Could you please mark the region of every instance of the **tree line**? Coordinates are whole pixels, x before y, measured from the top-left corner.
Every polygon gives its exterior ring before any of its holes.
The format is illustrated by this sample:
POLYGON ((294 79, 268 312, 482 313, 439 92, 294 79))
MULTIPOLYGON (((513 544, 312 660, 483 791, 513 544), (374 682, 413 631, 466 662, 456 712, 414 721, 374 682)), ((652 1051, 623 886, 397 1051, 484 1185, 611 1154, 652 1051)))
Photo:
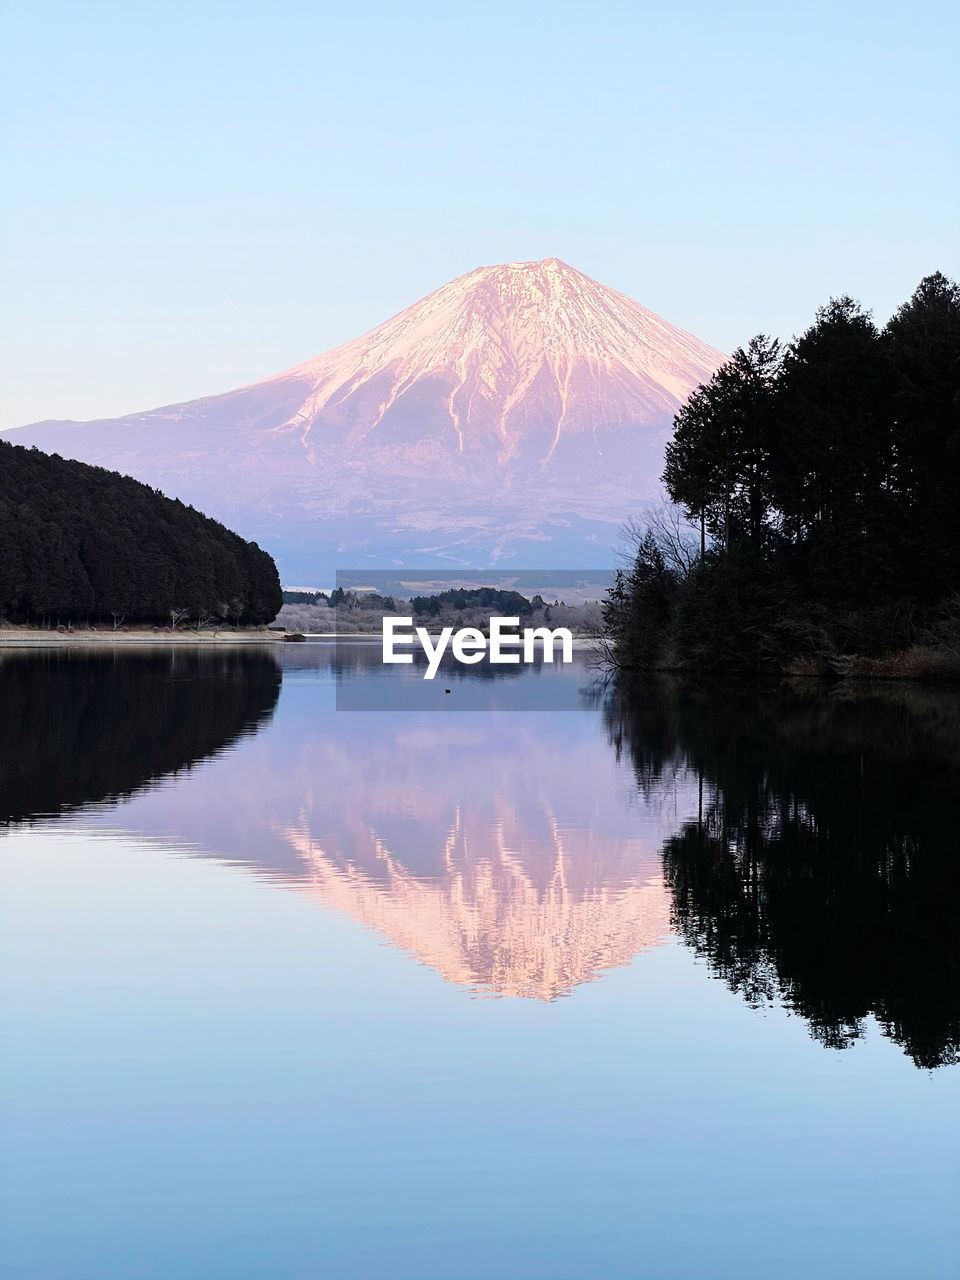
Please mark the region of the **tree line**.
POLYGON ((820 670, 897 653, 904 655, 960 654, 960 287, 939 272, 925 278, 882 330, 865 309, 848 296, 833 300, 818 311, 811 328, 789 344, 758 334, 696 392, 676 416, 662 481, 686 522, 635 529, 632 563, 620 573, 604 607, 607 631, 620 665, 820 670))
POLYGON ((192 508, 127 476, 0 441, 0 616, 10 622, 69 625, 74 623, 207 624, 258 625, 272 621, 283 603, 276 565, 268 553, 192 508))
POLYGON ((597 635, 601 625, 600 607, 597 601, 587 601, 579 605, 567 605, 561 600, 548 602, 538 593, 529 598, 514 590, 480 586, 448 589, 429 595, 420 595, 402 599, 365 590, 355 591, 338 587, 331 592, 287 591, 283 593, 284 605, 275 621, 288 630, 311 633, 354 632, 380 632, 384 616, 411 616, 416 624, 437 630, 445 626, 488 628, 490 616, 519 616, 525 625, 565 626, 578 635, 597 635))

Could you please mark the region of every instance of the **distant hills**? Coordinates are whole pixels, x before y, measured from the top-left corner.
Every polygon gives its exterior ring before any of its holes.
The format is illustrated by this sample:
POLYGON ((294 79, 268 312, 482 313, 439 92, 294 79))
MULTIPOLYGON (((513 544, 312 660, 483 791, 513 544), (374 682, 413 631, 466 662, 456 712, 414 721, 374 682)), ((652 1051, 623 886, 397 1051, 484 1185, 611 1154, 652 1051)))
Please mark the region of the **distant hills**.
POLYGON ((533 567, 607 564, 618 524, 656 492, 674 412, 726 357, 627 297, 555 259, 481 268, 454 280, 358 339, 260 382, 229 393, 113 420, 40 423, 14 432, 11 440, 126 472, 217 517, 275 551, 286 580, 322 581, 336 568, 516 563, 533 567))

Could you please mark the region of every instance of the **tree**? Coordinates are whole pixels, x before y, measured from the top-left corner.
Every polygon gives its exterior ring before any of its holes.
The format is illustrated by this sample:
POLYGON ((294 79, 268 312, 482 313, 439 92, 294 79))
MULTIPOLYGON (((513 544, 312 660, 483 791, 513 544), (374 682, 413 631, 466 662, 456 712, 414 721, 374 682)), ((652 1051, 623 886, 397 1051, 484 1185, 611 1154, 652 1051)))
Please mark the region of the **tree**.
POLYGON ((617 664, 626 667, 649 668, 658 666, 668 660, 665 652, 668 627, 678 587, 678 573, 668 568, 653 532, 647 530, 638 540, 632 565, 627 571, 617 570, 613 587, 605 599, 602 614, 605 633, 611 638, 617 664))
MULTIPOLYGON (((682 577, 689 575, 705 555, 705 546, 697 525, 690 523, 682 507, 675 503, 670 503, 662 499, 646 504, 640 517, 628 520, 620 527, 619 540, 623 548, 622 554, 631 566, 634 562, 640 545, 648 535, 654 540, 667 568, 682 577)), ((539 597, 533 597, 535 607, 539 597)))
POLYGON ((811 575, 810 589, 823 597, 857 599, 865 583, 874 593, 894 572, 894 502, 891 489, 893 468, 890 404, 892 388, 889 362, 870 313, 846 295, 818 310, 814 324, 787 350, 779 386, 779 440, 772 472, 772 499, 780 513, 783 534, 796 546, 804 545, 805 570, 811 575))
POLYGON ((745 540, 758 547, 763 540, 770 504, 770 452, 774 436, 776 381, 783 355, 778 341, 760 334, 734 353, 732 359, 715 373, 710 382, 699 388, 676 416, 674 438, 666 447, 663 479, 672 500, 682 506, 690 518, 698 521, 701 532, 701 558, 706 554, 706 533, 710 532, 719 549, 728 552, 735 542, 745 540))
POLYGON ((960 504, 960 287, 938 272, 923 279, 910 299, 892 317, 881 336, 894 378, 892 399, 893 487, 899 506, 905 561, 909 574, 909 590, 923 600, 936 599, 945 589, 960 589, 960 526, 956 517, 960 504))

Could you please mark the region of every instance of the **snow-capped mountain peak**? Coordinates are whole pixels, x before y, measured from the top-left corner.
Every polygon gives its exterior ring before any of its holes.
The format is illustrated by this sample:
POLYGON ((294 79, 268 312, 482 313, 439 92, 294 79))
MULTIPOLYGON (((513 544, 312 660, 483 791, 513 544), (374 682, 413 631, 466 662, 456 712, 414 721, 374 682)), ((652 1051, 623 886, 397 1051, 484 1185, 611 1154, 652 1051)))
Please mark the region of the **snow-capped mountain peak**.
POLYGON ((675 410, 724 357, 614 289, 602 285, 556 258, 476 269, 452 281, 363 336, 279 375, 308 382, 312 389, 292 421, 305 426, 307 439, 313 422, 327 418, 355 425, 354 443, 378 429, 408 393, 430 379, 442 384, 444 392, 435 405, 456 435, 457 451, 500 442, 500 462, 517 455, 523 432, 551 425, 555 433, 540 461, 547 462, 562 434, 649 420, 675 410), (374 413, 368 393, 376 386, 374 413))
POLYGON ((195 505, 277 552, 285 575, 313 581, 324 571, 363 564, 433 566, 441 559, 479 565, 513 557, 532 565, 606 564, 618 523, 656 493, 673 416, 692 391, 725 360, 718 352, 634 301, 554 258, 477 268, 445 285, 360 337, 274 376, 235 391, 110 421, 40 424, 14 432, 11 439, 125 472, 195 505))

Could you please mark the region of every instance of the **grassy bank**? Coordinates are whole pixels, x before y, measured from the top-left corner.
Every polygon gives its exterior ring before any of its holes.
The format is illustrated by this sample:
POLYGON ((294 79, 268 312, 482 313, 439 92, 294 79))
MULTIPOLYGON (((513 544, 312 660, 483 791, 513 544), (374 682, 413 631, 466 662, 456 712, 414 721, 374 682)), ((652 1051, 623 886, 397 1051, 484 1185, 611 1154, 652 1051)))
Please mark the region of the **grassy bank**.
POLYGON ((927 646, 916 646, 877 657, 854 655, 838 655, 827 658, 809 658, 795 659, 784 667, 783 674, 790 676, 839 677, 845 679, 865 679, 927 681, 960 681, 960 652, 927 646))

